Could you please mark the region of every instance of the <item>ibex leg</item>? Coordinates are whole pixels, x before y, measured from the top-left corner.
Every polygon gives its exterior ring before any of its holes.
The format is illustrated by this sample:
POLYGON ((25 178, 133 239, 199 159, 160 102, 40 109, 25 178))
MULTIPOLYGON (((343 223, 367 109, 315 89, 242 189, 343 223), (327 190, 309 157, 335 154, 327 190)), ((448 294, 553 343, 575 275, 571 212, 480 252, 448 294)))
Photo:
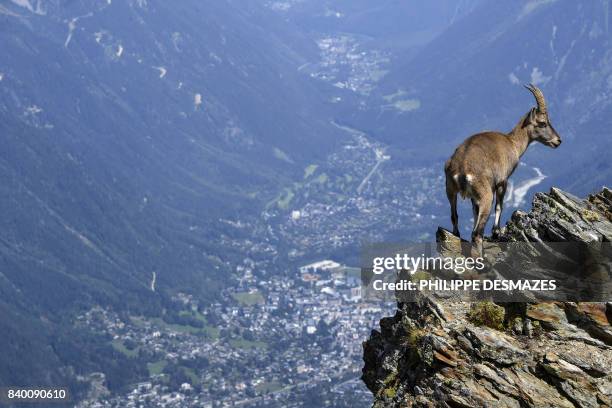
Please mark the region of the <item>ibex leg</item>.
POLYGON ((475 225, 474 229, 472 233, 472 240, 476 245, 478 251, 482 256, 482 244, 484 232, 485 227, 491 211, 493 195, 492 192, 487 192, 480 197, 477 201, 478 214, 475 220, 475 225))
POLYGON ((507 186, 507 182, 503 182, 498 185, 495 192, 496 194, 495 217, 494 225, 492 231, 492 238, 496 239, 499 237, 500 229, 500 223, 501 215, 503 208, 503 204, 504 198, 506 191, 507 186))
POLYGON ((472 198, 471 202, 472 202, 473 223, 473 225, 472 231, 476 231, 478 217, 479 209, 478 201, 476 199, 472 198))
POLYGON ((460 236, 458 225, 457 201, 457 192, 453 185, 447 182, 446 190, 451 209, 451 219, 453 227, 453 234, 458 237, 460 236))

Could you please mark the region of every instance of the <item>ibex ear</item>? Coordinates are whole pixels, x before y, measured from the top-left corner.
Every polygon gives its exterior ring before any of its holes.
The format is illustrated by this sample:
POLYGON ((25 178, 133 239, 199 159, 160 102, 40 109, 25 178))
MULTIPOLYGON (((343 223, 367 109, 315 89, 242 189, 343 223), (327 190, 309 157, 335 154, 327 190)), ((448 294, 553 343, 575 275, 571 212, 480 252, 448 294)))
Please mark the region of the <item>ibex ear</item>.
POLYGON ((526 115, 522 125, 522 128, 524 128, 529 125, 531 124, 535 124, 536 120, 536 109, 534 108, 532 108, 527 115, 526 115))

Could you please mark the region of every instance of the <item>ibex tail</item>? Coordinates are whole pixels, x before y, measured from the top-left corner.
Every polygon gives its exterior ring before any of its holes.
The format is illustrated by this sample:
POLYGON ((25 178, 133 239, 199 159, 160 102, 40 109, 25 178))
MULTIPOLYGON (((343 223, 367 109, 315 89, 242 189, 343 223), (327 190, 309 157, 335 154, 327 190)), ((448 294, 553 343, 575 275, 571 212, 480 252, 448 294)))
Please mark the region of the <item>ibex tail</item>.
POLYGON ((472 176, 469 174, 455 174, 453 177, 458 186, 458 190, 462 198, 464 199, 469 196, 471 188, 470 183, 472 180, 472 176))

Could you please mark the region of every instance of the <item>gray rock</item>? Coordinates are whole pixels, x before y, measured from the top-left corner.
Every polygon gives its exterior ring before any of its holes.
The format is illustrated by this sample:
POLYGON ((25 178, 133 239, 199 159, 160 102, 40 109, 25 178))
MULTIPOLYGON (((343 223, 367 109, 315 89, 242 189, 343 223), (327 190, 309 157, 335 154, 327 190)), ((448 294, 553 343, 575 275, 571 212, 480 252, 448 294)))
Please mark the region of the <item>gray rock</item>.
POLYGON ((533 337, 533 327, 532 323, 530 319, 526 318, 523 323, 523 334, 530 338, 533 337))
MULTIPOLYGON (((612 328, 610 324, 612 305, 608 303, 536 302, 504 305, 509 320, 503 330, 474 326, 466 317, 471 305, 467 303, 421 296, 417 302, 399 303, 395 316, 381 319, 381 332, 373 331, 369 340, 364 343, 364 365, 362 379, 374 395, 374 407, 543 407, 599 407, 612 406, 612 328), (391 385, 393 392, 384 392, 391 385), (395 395, 390 400, 384 395, 395 395)), ((553 187, 549 194, 536 193, 530 213, 516 211, 499 239, 505 241, 537 242, 556 241, 602 242, 612 240, 612 193, 608 188, 583 200, 553 187)), ((454 251, 463 243, 443 228, 435 234, 443 250, 454 251)))

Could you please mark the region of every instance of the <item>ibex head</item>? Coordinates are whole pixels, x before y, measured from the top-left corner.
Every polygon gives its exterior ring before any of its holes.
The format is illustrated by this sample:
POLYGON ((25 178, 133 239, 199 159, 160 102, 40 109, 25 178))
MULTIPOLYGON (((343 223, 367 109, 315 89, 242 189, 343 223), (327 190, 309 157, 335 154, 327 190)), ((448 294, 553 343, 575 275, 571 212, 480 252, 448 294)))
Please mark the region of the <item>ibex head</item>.
POLYGON ((548 116, 545 98, 541 90, 532 84, 526 85, 525 86, 535 97, 537 104, 537 108, 532 108, 530 112, 527 114, 523 123, 523 128, 526 128, 530 141, 537 141, 553 148, 557 148, 561 143, 561 139, 551 124, 548 116))

